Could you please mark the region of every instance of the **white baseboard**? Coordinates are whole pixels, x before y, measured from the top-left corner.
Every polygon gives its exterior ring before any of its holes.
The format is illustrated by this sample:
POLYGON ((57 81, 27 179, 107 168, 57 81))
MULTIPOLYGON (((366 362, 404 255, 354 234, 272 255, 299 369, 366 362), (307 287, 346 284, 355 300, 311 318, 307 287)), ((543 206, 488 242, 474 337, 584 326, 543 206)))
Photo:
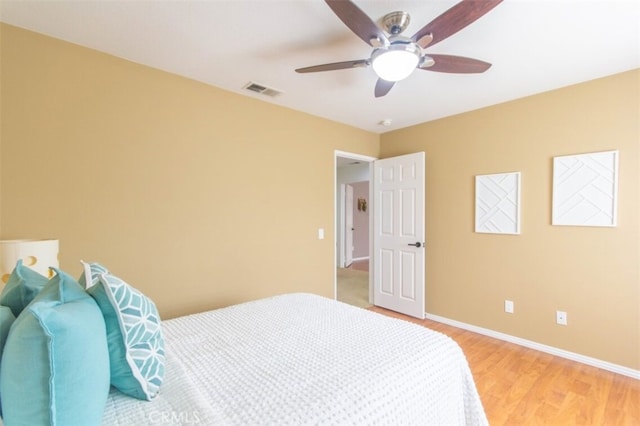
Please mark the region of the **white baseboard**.
POLYGON ((575 361, 626 376, 640 380, 640 371, 594 358, 539 343, 503 333, 450 319, 436 315, 425 313, 425 318, 435 321, 498 339, 567 359, 575 361))
POLYGON ((352 261, 356 261, 369 260, 369 256, 364 256, 366 257, 362 257, 352 258, 352 261))

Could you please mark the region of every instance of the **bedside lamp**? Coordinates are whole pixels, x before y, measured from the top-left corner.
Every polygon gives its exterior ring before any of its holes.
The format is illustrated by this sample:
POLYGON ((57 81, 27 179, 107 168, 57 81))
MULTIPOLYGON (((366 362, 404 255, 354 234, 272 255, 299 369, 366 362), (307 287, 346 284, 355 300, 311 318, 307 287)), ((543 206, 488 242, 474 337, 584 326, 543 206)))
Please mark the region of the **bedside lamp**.
POLYGON ((28 267, 47 277, 51 277, 49 267, 59 267, 58 257, 59 245, 57 240, 0 240, 0 275, 3 285, 7 282, 18 260, 23 259, 23 265, 28 267))

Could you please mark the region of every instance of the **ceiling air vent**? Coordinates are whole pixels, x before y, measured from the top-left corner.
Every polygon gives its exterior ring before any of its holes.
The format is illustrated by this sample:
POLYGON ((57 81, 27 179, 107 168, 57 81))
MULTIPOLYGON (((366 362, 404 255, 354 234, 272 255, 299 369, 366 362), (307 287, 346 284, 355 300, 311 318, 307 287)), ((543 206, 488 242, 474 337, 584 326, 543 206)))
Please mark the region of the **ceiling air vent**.
POLYGON ((244 89, 251 91, 271 97, 275 97, 283 93, 278 90, 271 88, 265 86, 254 82, 250 82, 244 86, 244 89))

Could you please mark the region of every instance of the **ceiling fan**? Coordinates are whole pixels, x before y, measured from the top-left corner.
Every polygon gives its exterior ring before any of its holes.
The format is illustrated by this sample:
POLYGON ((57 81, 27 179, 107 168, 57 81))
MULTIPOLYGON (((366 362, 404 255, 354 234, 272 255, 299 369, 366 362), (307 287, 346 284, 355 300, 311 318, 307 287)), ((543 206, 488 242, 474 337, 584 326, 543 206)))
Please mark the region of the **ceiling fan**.
POLYGON ((459 56, 436 54, 425 54, 425 49, 451 36, 489 12, 504 0, 464 0, 449 9, 423 27, 410 38, 400 35, 410 23, 410 14, 401 11, 389 13, 382 18, 381 22, 384 27, 384 31, 350 0, 324 0, 348 28, 373 48, 370 58, 325 64, 296 69, 297 73, 305 73, 367 67, 371 66, 379 77, 375 87, 375 97, 381 97, 387 94, 396 82, 406 78, 416 69, 450 73, 481 73, 487 70, 492 64, 475 59, 459 56))

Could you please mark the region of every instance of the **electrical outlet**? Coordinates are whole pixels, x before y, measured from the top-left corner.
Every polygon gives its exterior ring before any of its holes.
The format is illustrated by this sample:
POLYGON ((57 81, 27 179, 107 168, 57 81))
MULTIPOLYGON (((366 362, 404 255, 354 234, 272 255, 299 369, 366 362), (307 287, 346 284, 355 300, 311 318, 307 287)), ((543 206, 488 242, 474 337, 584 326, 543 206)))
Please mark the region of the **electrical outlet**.
POLYGON ((559 325, 567 325, 567 313, 563 311, 556 311, 556 323, 559 325))
POLYGON ((514 302, 510 300, 505 300, 504 307, 505 312, 508 313, 514 313, 514 302))

